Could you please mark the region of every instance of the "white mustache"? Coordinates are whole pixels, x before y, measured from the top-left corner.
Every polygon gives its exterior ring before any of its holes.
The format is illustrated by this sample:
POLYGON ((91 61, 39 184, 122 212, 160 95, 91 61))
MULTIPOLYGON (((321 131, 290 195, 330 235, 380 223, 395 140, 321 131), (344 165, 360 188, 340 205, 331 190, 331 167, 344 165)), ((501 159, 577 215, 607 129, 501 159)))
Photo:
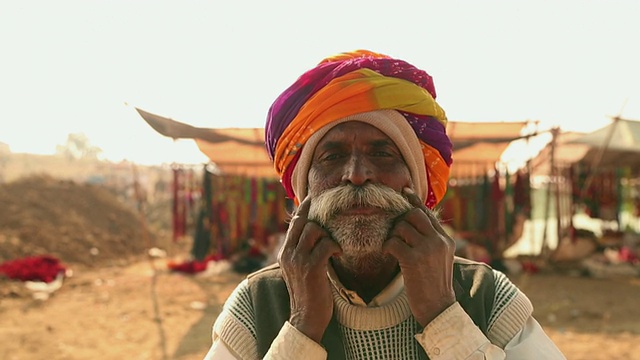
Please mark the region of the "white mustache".
POLYGON ((316 197, 311 200, 309 212, 309 218, 322 224, 326 224, 334 215, 353 207, 374 207, 379 208, 395 216, 410 210, 412 207, 408 200, 398 192, 386 186, 377 184, 368 184, 364 186, 355 186, 346 184, 326 190, 316 197))

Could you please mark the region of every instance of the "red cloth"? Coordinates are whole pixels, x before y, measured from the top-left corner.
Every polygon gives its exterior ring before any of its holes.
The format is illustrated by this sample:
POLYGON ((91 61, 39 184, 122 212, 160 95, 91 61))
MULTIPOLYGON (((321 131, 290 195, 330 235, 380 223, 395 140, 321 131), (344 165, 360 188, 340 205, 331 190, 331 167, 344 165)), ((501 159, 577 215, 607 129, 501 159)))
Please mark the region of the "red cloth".
POLYGON ((252 257, 260 257, 264 256, 264 255, 259 247, 255 246, 252 246, 249 250, 247 256, 252 257))
POLYGON ((59 273, 64 273, 66 269, 57 258, 49 255, 42 255, 7 261, 1 264, 0 265, 0 273, 5 275, 11 279, 26 281, 39 281, 50 282, 54 280, 59 273))
POLYGON ((525 261, 526 262, 522 262, 522 269, 523 269, 525 273, 534 274, 538 273, 540 270, 538 266, 534 263, 533 262, 525 261))
POLYGON ((170 270, 192 274, 200 272, 206 270, 207 264, 210 261, 217 261, 222 259, 222 257, 218 255, 214 254, 207 257, 201 261, 194 260, 181 263, 168 262, 167 266, 170 270))
POLYGON ((629 248, 625 246, 624 246, 619 250, 620 259, 626 262, 630 263, 635 264, 639 262, 639 260, 635 253, 629 248))

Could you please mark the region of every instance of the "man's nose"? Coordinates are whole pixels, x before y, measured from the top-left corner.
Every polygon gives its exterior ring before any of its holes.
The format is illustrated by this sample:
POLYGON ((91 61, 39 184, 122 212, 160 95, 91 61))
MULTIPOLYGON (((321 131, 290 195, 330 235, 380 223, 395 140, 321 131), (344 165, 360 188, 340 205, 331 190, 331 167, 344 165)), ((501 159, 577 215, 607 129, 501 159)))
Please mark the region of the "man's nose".
POLYGON ((369 161, 365 157, 360 154, 353 154, 349 159, 345 166, 342 179, 343 183, 349 183, 356 186, 361 186, 374 179, 375 174, 369 161))

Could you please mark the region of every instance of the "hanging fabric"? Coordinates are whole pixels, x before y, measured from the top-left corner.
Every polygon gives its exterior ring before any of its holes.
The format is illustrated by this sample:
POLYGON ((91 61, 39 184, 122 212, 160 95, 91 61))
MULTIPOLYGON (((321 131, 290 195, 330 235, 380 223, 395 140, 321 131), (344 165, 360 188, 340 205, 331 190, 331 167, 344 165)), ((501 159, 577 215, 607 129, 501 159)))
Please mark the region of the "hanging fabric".
POLYGON ((201 204, 196 223, 195 230, 194 241, 192 249, 192 256, 197 260, 203 260, 210 251, 211 247, 216 245, 211 243, 212 223, 211 224, 212 212, 212 174, 206 170, 206 166, 203 172, 203 185, 201 204))
MULTIPOLYGON (((266 244, 268 236, 286 229, 287 213, 286 195, 284 189, 277 180, 234 175, 221 175, 210 174, 204 179, 210 184, 211 194, 205 202, 209 207, 207 219, 209 226, 209 252, 215 252, 226 257, 246 246, 250 239, 262 244, 266 244)), ((205 221, 202 217, 199 221, 205 221)))
POLYGON ((514 213, 523 213, 529 218, 531 214, 531 194, 530 177, 529 173, 525 170, 520 169, 516 174, 516 177, 513 188, 513 193, 514 213))
POLYGON ((508 170, 509 169, 505 169, 505 175, 504 179, 505 181, 503 209, 504 207, 504 232, 507 237, 511 235, 513 230, 514 220, 514 189, 513 185, 511 181, 512 177, 508 170))
POLYGON ((184 171, 181 167, 174 166, 172 169, 173 174, 172 191, 172 209, 173 233, 172 240, 176 241, 186 234, 187 210, 183 197, 184 195, 184 171))

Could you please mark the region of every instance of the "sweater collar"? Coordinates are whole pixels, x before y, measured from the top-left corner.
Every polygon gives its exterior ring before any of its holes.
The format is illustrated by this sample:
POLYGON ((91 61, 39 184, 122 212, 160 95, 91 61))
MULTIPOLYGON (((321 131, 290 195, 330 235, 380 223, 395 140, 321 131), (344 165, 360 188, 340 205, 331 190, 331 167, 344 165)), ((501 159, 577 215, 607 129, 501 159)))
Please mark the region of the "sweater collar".
POLYGON ((377 307, 386 305, 393 301, 401 294, 404 289, 404 280, 400 271, 385 288, 368 303, 365 302, 355 291, 347 289, 340 281, 331 264, 329 264, 327 273, 329 280, 340 296, 348 302, 353 305, 365 307, 377 307))

